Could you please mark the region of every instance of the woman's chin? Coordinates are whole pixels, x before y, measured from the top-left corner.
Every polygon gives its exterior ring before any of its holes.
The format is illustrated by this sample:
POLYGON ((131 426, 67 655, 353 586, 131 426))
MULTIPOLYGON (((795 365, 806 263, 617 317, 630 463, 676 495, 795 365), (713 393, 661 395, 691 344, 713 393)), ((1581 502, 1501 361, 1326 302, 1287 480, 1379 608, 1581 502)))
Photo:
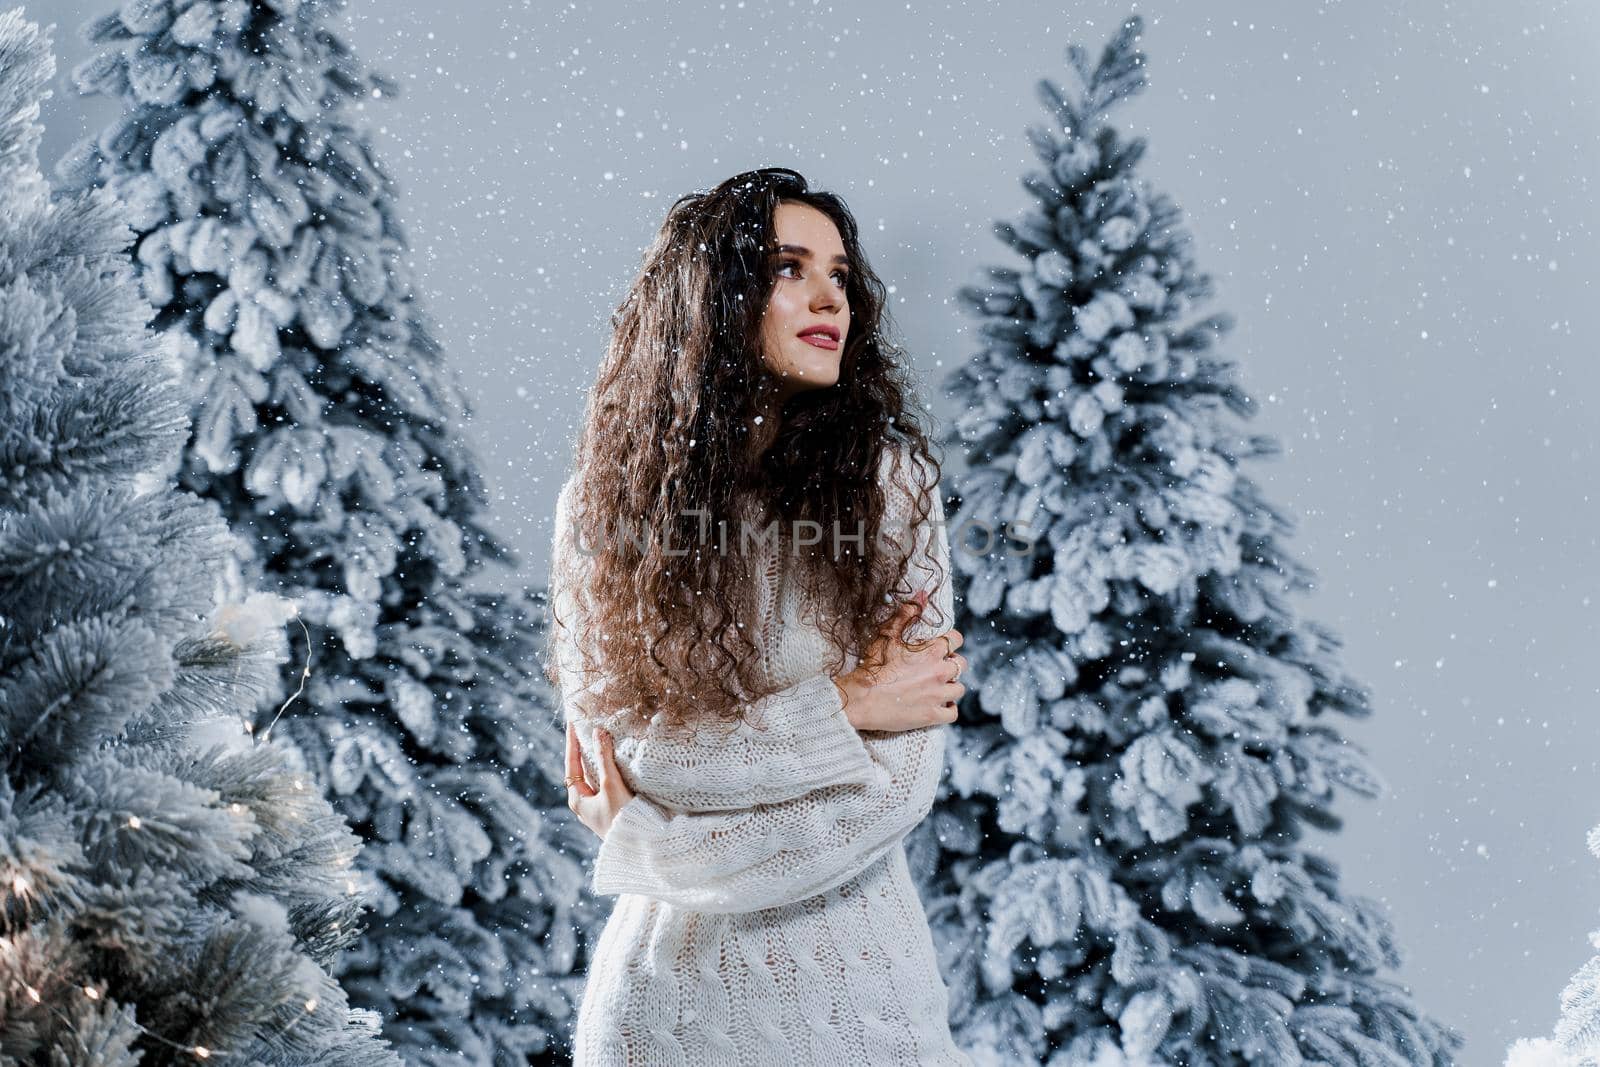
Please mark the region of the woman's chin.
POLYGON ((803 383, 806 389, 828 388, 838 383, 840 370, 838 361, 829 361, 825 363, 811 363, 798 369, 795 378, 803 383))
POLYGON ((791 396, 799 393, 832 387, 838 383, 840 375, 840 368, 836 360, 823 363, 809 361, 793 364, 785 371, 775 376, 786 394, 791 396))

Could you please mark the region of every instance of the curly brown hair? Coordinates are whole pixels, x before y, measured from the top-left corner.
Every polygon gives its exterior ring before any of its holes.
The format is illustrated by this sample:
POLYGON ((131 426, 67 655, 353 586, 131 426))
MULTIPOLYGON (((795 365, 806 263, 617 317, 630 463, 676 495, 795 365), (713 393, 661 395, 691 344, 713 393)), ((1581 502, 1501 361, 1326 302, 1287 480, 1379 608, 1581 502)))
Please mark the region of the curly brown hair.
MULTIPOLYGON (((913 502, 904 529, 914 532, 928 519, 939 472, 899 348, 889 338, 885 287, 868 265, 853 217, 839 196, 814 189, 793 169, 771 168, 740 173, 708 191, 679 197, 645 254, 641 271, 611 318, 612 337, 587 402, 570 489, 570 528, 583 542, 582 574, 561 562, 578 556, 558 543, 552 563, 551 616, 565 628, 554 607, 565 582, 583 590, 583 630, 573 641, 605 683, 593 715, 662 713, 670 727, 695 719, 738 720, 742 704, 766 695, 757 673, 753 590, 761 579, 746 551, 689 551, 677 546, 706 545, 707 529, 776 522, 782 558, 809 605, 826 605, 815 620, 835 651, 829 673, 842 672, 847 652, 871 665, 873 640, 911 590, 905 580, 914 537, 884 536, 885 472, 913 502), (836 385, 795 393, 783 406, 776 437, 757 457, 751 431, 764 392, 773 388, 760 346, 763 317, 773 285, 774 211, 779 202, 805 203, 827 214, 838 229, 848 260, 847 296, 850 320, 836 385), (842 537, 859 534, 858 551, 811 551, 785 534, 807 520, 842 537), (933 475, 916 486, 903 481, 919 470, 933 475)), ((546 656, 546 676, 561 684, 554 657, 546 656)))

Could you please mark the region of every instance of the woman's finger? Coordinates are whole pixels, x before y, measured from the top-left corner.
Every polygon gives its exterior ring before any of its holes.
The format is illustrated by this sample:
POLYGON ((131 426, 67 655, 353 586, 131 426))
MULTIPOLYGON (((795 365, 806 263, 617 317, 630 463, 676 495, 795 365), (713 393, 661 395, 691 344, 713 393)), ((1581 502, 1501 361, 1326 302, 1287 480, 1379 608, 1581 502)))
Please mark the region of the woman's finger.
POLYGON ((927 646, 928 641, 912 642, 906 638, 905 632, 910 625, 919 620, 924 610, 928 597, 927 591, 919 590, 911 600, 902 604, 899 615, 892 621, 892 629, 902 642, 920 651, 927 646))
POLYGON ((631 799, 634 791, 622 769, 615 759, 615 738, 607 731, 605 741, 606 753, 615 793, 620 796, 624 795, 631 799))
POLYGON ((922 609, 919 603, 915 599, 908 601, 902 602, 898 608, 896 614, 890 621, 887 628, 893 633, 899 633, 911 622, 918 618, 922 609))
POLYGON ((567 733, 566 775, 570 779, 577 775, 570 788, 576 788, 582 796, 593 796, 597 791, 587 783, 585 770, 582 762, 581 751, 573 723, 567 722, 567 733))
POLYGON ((915 652, 925 648, 928 642, 914 642, 906 640, 904 629, 917 619, 923 609, 927 596, 926 591, 921 591, 908 600, 901 602, 893 614, 868 643, 858 663, 858 668, 868 675, 875 675, 877 671, 887 665, 895 654, 903 647, 915 652))
POLYGON ((598 786, 600 790, 604 790, 610 781, 614 767, 614 757, 609 732, 602 728, 597 728, 596 735, 600 752, 597 762, 599 778, 598 786))

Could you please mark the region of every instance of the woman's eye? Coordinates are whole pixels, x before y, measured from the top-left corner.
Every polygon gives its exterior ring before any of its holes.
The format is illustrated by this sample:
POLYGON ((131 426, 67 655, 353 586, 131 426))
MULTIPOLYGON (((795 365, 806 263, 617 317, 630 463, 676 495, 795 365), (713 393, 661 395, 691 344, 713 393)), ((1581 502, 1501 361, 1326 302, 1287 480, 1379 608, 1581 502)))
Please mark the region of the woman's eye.
MULTIPOLYGON (((839 285, 843 286, 847 285, 850 274, 848 270, 842 269, 837 269, 832 274, 840 278, 839 285)), ((800 267, 799 260, 783 260, 778 267, 780 273, 790 267, 800 267)))

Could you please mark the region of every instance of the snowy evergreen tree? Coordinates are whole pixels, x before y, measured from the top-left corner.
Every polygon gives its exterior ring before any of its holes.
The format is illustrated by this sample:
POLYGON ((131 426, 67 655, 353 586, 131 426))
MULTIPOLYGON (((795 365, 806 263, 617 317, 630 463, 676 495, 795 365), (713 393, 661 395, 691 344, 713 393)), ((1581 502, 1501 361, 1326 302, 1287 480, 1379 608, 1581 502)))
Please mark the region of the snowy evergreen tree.
POLYGON ((1144 143, 1119 137, 1106 112, 1143 87, 1142 19, 1129 17, 1095 64, 1079 46, 1068 49, 1070 85, 1038 85, 1052 122, 1029 133, 1045 168, 1023 180, 1035 203, 996 234, 1027 261, 1021 268, 995 267, 960 296, 979 316, 983 350, 945 383, 964 402, 946 444, 967 454, 969 470, 951 482, 959 503, 947 509, 972 678, 939 804, 909 842, 949 984, 957 1038, 984 1064, 1118 1065, 1149 1064, 1443 1064, 1461 1037, 1424 1016, 1404 987, 1380 972, 1401 962, 1382 904, 1343 891, 1336 867, 1301 841, 1307 826, 1335 829, 1334 787, 1374 796, 1382 785, 1365 757, 1339 734, 1334 717, 1369 714, 1368 693, 1340 671, 1336 636, 1296 615, 1289 593, 1310 588, 1312 575, 1282 544, 1292 524, 1242 471, 1241 461, 1277 451, 1272 438, 1236 432, 1224 418, 1254 411, 1230 363, 1210 351, 1232 320, 1221 314, 1187 325, 1181 321, 1212 289, 1191 259, 1176 207, 1134 176, 1144 143))
MULTIPOLYGON (((393 188, 352 114, 367 100, 394 95, 392 82, 366 71, 332 26, 342 0, 130 0, 86 27, 98 53, 73 72, 77 89, 123 100, 125 114, 58 165, 64 182, 108 185, 127 202, 143 289, 158 311, 157 325, 181 337, 196 402, 181 484, 220 504, 233 529, 253 545, 240 579, 292 598, 312 632, 313 660, 302 707, 278 725, 366 844, 358 863, 379 902, 362 941, 337 965, 353 1003, 379 1011, 400 1053, 414 1064, 515 1064, 541 1052, 560 1057, 583 985, 582 932, 601 927, 600 902, 583 890, 594 839, 566 807, 563 740, 554 697, 538 666, 545 610, 540 594, 472 591, 471 583, 513 559, 482 525, 485 491, 461 430, 469 414, 416 296, 393 188)), ((285 666, 285 692, 301 680, 293 663, 285 666)))
MULTIPOLYGON (((1509 1048, 1504 1067, 1597 1067, 1600 1063, 1600 954, 1584 964, 1570 979, 1560 995, 1560 1011, 1552 1038, 1519 1039, 1509 1048)), ((1600 858, 1600 825, 1589 831, 1587 844, 1590 852, 1600 858)), ((1600 949, 1600 928, 1589 933, 1590 944, 1600 949)))
POLYGON ((152 1067, 211 1058, 234 1064, 399 1067, 371 1011, 353 1010, 325 968, 356 933, 362 905, 351 877, 359 840, 278 744, 250 738, 242 719, 276 677, 284 616, 268 627, 276 597, 218 606, 218 578, 231 542, 217 507, 173 487, 172 473, 188 427, 173 351, 145 326, 153 311, 140 297, 121 206, 105 189, 53 196, 38 167, 39 106, 55 67, 46 37, 15 8, 0 15, 0 496, 0 963, 0 1063, 60 1067, 152 1067))

